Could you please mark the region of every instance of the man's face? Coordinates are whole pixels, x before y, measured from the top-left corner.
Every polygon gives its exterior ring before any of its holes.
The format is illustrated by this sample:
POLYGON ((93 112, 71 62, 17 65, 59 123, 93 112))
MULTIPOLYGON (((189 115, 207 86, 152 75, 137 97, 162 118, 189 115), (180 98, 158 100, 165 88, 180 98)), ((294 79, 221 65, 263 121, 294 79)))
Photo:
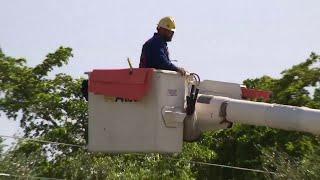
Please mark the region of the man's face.
POLYGON ((171 41, 174 34, 174 32, 160 27, 159 29, 158 27, 158 32, 164 37, 167 42, 170 42, 171 41))
POLYGON ((169 42, 172 40, 174 33, 175 32, 165 29, 166 31, 166 40, 169 42))

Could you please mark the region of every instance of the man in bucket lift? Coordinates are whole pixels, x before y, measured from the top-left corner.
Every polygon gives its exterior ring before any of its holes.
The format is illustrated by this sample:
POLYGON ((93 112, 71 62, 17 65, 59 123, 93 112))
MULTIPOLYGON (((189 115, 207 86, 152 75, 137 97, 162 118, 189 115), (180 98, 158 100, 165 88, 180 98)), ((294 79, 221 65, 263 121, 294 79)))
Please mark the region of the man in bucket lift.
POLYGON ((170 60, 169 58, 169 54, 167 46, 167 42, 171 41, 176 28, 175 22, 173 18, 171 17, 163 17, 159 22, 157 28, 157 33, 154 33, 154 36, 146 42, 143 46, 141 55, 140 60, 139 68, 153 68, 158 69, 175 71, 181 74, 185 76, 186 72, 183 68, 175 66, 170 60))
MULTIPOLYGON (((183 68, 175 66, 176 65, 172 64, 169 58, 169 54, 167 46, 167 42, 171 41, 176 28, 175 22, 172 17, 163 17, 159 22, 157 28, 157 33, 143 45, 140 61, 139 68, 153 68, 158 69, 175 71, 179 73, 184 76, 186 72, 183 68)), ((81 91, 85 99, 88 100, 88 80, 83 80, 81 91)))

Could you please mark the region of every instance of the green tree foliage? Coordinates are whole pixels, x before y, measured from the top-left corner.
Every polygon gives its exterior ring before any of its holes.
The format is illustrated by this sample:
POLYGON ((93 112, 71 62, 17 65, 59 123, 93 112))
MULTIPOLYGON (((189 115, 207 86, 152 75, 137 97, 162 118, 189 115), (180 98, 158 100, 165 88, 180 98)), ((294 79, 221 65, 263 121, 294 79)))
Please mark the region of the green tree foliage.
MULTIPOLYGON (((206 133, 203 140, 200 143, 209 148, 216 153, 216 158, 211 160, 212 163, 216 163, 258 169, 264 169, 267 171, 274 171, 278 173, 277 175, 266 174, 219 168, 204 166, 196 169, 200 178, 215 177, 218 179, 256 179, 269 178, 304 179, 304 177, 317 177, 309 174, 317 174, 319 167, 313 163, 313 167, 308 165, 312 162, 316 162, 319 160, 316 151, 319 147, 319 139, 313 135, 308 133, 294 132, 273 129, 266 127, 257 127, 245 125, 237 125, 231 129, 223 131, 206 133), (278 163, 283 154, 287 159, 286 163, 278 163), (295 171, 299 165, 299 171, 295 171)), ((260 78, 244 80, 246 87, 272 91, 271 103, 275 103, 298 106, 306 106, 312 108, 320 108, 319 103, 320 91, 319 86, 320 70, 318 67, 320 57, 313 52, 306 61, 294 66, 291 68, 282 72, 282 76, 278 79, 266 76, 260 78), (314 95, 309 93, 314 89, 314 95)))
POLYGON ((271 147, 272 148, 267 148, 263 150, 263 154, 262 161, 264 167, 277 173, 276 175, 265 176, 268 179, 275 179, 273 178, 282 179, 320 179, 320 168, 319 164, 320 162, 319 151, 318 147, 317 150, 310 154, 306 154, 302 159, 295 157, 289 156, 286 152, 280 151, 275 148, 271 147))
POLYGON ((281 104, 299 106, 305 106, 315 108, 320 107, 315 104, 319 103, 319 96, 320 68, 318 68, 320 56, 314 53, 311 53, 310 57, 304 62, 294 66, 291 68, 282 72, 282 78, 276 79, 266 76, 261 77, 263 78, 251 79, 245 80, 244 83, 247 87, 268 90, 272 90, 273 96, 271 102, 281 104), (315 88, 315 94, 311 97, 308 88, 315 88))
POLYGON ((0 136, 0 158, 3 152, 3 148, 5 146, 1 143, 3 143, 3 140, 0 136))
MULTIPOLYGON (((84 148, 24 141, 19 141, 17 145, 8 151, 3 153, 0 159, 0 169, 5 172, 14 174, 74 179, 170 179, 207 179, 211 178, 220 179, 250 179, 275 178, 316 178, 319 171, 319 155, 319 139, 311 134, 278 130, 265 127, 258 127, 243 125, 236 125, 231 129, 222 131, 205 133, 200 141, 196 143, 185 143, 183 153, 173 155, 141 154, 113 155, 87 152, 84 148), (194 164, 190 160, 207 162, 258 169, 263 169, 277 172, 277 175, 269 175, 261 173, 194 164)), ((35 139, 82 145, 86 143, 86 130, 88 118, 87 109, 87 102, 83 100, 80 90, 82 79, 77 79, 65 74, 52 74, 52 70, 67 64, 72 55, 71 48, 60 47, 55 52, 48 54, 42 63, 34 67, 27 66, 25 59, 8 57, 0 50, 0 101, 0 111, 4 112, 8 118, 19 121, 26 137, 35 139)), ((282 72, 282 76, 278 79, 266 76, 260 78, 244 80, 244 84, 251 88, 269 90, 273 92, 271 102, 292 105, 320 108, 319 68, 316 66, 320 58, 313 52, 306 61, 282 72), (312 96, 310 90, 315 91, 312 96)))
MULTIPOLYGON (((319 138, 307 133, 289 132, 277 130, 271 130, 268 128, 260 128, 262 132, 273 132, 268 136, 269 143, 265 146, 260 146, 261 160, 265 168, 276 171, 278 174, 277 178, 288 179, 318 179, 319 166, 315 164, 311 165, 313 162, 317 162, 320 160, 318 155, 319 151, 319 138)), ((320 90, 319 86, 320 78, 320 70, 319 66, 320 56, 312 52, 310 56, 306 61, 294 66, 291 68, 282 72, 282 78, 276 79, 266 76, 255 79, 249 79, 243 82, 249 87, 260 89, 271 90, 273 94, 271 101, 271 103, 275 103, 298 106, 304 106, 317 109, 320 109, 320 104, 319 100, 320 90), (312 92, 314 91, 313 95, 309 93, 312 92)), ((260 136, 264 137, 265 135, 260 136)))
MULTIPOLYGON (((72 48, 59 47, 54 53, 48 54, 42 63, 34 67, 27 67, 25 59, 18 59, 7 56, 0 50, 0 91, 4 96, 0 98, 0 111, 4 112, 9 118, 19 121, 25 137, 41 140, 61 142, 71 144, 85 145, 88 116, 88 108, 87 103, 83 98, 80 91, 82 79, 77 79, 65 74, 57 74, 52 77, 49 73, 55 68, 67 64, 72 55, 72 48)), ((138 155, 133 154, 129 155, 121 155, 93 154, 86 152, 83 148, 51 144, 44 144, 27 141, 21 141, 12 149, 5 154, 5 158, 0 163, 0 168, 6 172, 15 174, 73 179, 138 178, 136 179, 151 177, 158 179, 166 178, 191 179, 197 174, 192 171, 194 165, 189 162, 191 159, 204 161, 214 157, 214 153, 207 148, 197 144, 185 144, 186 150, 181 154, 175 155, 176 160, 169 156, 156 154, 138 155)))

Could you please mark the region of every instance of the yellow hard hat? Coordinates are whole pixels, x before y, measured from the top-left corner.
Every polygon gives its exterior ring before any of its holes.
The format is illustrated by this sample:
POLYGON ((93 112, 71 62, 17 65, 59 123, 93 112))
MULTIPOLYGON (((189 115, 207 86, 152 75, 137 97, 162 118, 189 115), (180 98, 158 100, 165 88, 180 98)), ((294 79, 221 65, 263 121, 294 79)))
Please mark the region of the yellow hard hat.
POLYGON ((176 30, 176 26, 175 21, 172 17, 168 16, 163 18, 159 21, 158 26, 159 27, 172 31, 175 31, 176 30))

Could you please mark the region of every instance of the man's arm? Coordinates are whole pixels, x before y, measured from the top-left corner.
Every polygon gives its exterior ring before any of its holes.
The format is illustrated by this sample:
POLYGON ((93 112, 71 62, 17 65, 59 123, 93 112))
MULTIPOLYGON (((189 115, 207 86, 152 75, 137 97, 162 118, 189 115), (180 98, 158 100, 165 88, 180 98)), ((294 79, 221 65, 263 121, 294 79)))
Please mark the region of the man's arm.
POLYGON ((153 48, 152 51, 153 51, 152 55, 153 55, 152 59, 154 64, 154 67, 160 69, 175 71, 178 71, 179 68, 177 67, 172 63, 171 62, 166 53, 166 47, 164 45, 160 44, 156 44, 153 48))

